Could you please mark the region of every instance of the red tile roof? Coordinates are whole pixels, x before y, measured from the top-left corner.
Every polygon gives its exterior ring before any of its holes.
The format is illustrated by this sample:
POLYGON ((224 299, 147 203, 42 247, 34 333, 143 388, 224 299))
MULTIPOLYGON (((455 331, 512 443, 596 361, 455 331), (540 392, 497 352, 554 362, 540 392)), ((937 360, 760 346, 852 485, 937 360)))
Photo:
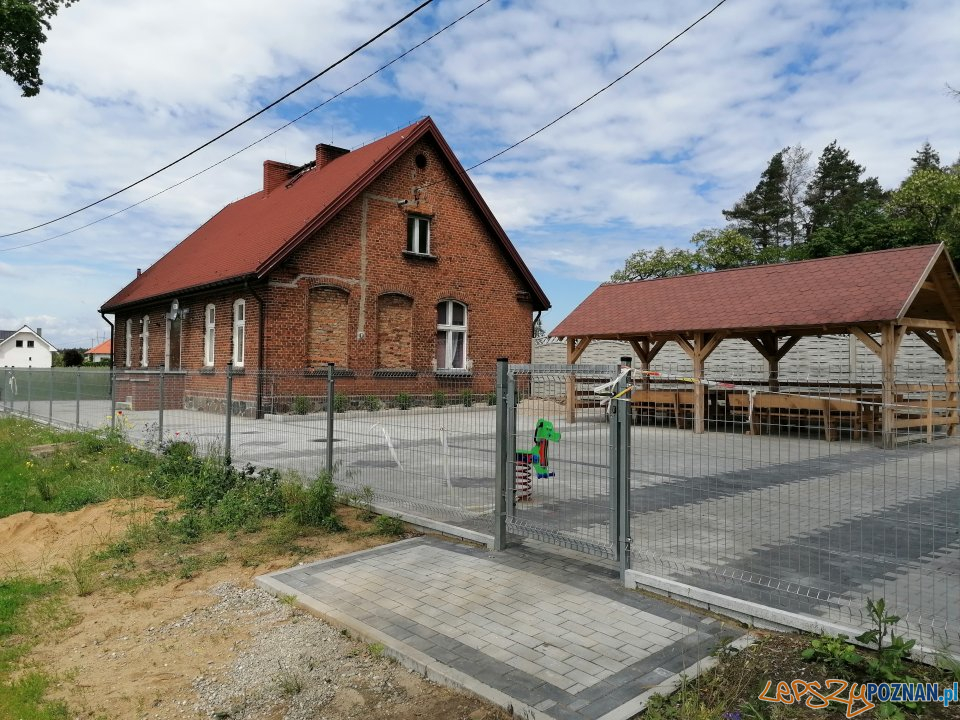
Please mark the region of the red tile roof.
POLYGON ((111 354, 112 350, 111 340, 107 339, 96 346, 86 351, 85 354, 90 355, 111 354))
POLYGON ((263 277, 301 243, 331 219, 416 141, 428 133, 432 135, 449 162, 462 185, 473 198, 508 258, 529 286, 535 309, 549 309, 549 301, 434 124, 431 118, 427 117, 386 137, 334 159, 320 168, 304 173, 289 187, 282 186, 269 193, 258 192, 228 205, 175 247, 103 305, 102 312, 112 312, 123 306, 228 282, 263 277))
POLYGON ((903 317, 918 285, 940 257, 950 265, 942 245, 928 245, 789 263, 756 266, 691 275, 600 286, 549 334, 555 337, 601 337, 608 338, 700 331, 725 331, 834 326, 890 321, 903 317))

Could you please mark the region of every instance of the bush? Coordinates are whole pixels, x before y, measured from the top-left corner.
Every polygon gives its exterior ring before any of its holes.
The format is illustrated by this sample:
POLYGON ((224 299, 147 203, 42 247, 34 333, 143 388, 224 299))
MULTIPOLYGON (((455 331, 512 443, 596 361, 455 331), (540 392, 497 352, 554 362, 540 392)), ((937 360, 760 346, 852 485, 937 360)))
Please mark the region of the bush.
POLYGON ((488 406, 492 406, 496 405, 497 399, 496 392, 488 392, 486 396, 486 403, 488 406))
POLYGON ((376 396, 368 395, 363 398, 361 406, 364 410, 373 412, 381 410, 382 405, 380 399, 376 396))
POLYGON ((402 536, 405 532, 404 523, 400 517, 394 517, 382 515, 377 517, 374 523, 375 532, 381 535, 397 537, 402 536))
POLYGON ((443 408, 446 404, 446 394, 442 391, 438 390, 433 392, 432 397, 432 406, 435 408, 443 408))
POLYGON ((465 390, 461 392, 461 404, 465 407, 471 407, 473 404, 473 392, 470 390, 465 390))
POLYGON ((394 399, 394 406, 401 410, 407 410, 411 408, 413 403, 410 395, 406 393, 398 393, 394 399))
POLYGON ((298 415, 305 415, 310 412, 311 406, 310 400, 306 397, 298 394, 293 400, 291 408, 292 413, 298 415))
POLYGON ((342 413, 349 409, 350 405, 348 397, 342 393, 336 393, 334 396, 334 411, 337 413, 342 413))
POLYGON ((342 530, 343 526, 336 514, 336 504, 337 490, 328 473, 322 471, 308 488, 297 482, 290 482, 283 487, 283 495, 287 515, 300 525, 323 528, 332 531, 342 530))

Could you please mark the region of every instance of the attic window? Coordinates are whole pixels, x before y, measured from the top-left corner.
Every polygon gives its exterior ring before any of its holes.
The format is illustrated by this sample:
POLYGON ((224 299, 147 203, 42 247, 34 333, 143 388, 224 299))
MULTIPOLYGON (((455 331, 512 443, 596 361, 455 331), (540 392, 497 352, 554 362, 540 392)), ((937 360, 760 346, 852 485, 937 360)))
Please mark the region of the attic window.
POLYGON ((23 347, 23 340, 16 340, 16 347, 21 348, 23 347))
POLYGON ((427 159, 425 155, 420 153, 415 156, 415 164, 417 168, 423 170, 427 165, 427 159))
POLYGON ((35 346, 35 341, 31 340, 28 340, 27 343, 27 347, 30 348, 34 348, 35 346))
POLYGON ((430 219, 426 217, 415 215, 409 215, 407 219, 407 252, 422 255, 430 255, 430 219))

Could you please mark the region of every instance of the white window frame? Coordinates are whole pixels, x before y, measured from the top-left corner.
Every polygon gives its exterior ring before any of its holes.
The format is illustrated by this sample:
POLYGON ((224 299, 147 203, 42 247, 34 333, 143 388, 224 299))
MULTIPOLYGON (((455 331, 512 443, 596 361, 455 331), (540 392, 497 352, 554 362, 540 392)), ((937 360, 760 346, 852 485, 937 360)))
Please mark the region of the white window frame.
POLYGON ((431 218, 421 215, 411 214, 407 216, 407 252, 418 255, 431 255, 431 218), (425 249, 421 250, 420 236, 422 227, 426 227, 426 236, 425 249))
POLYGON ((233 330, 232 334, 233 342, 232 360, 235 367, 244 367, 245 333, 245 299, 237 299, 233 305, 233 330))
POLYGON ((204 339, 204 365, 212 368, 215 364, 215 334, 216 306, 212 303, 205 306, 204 339))
POLYGON ((132 339, 132 318, 127 318, 125 325, 125 366, 130 367, 132 363, 132 355, 131 351, 132 339))
POLYGON ((140 335, 141 347, 141 367, 148 368, 149 358, 149 315, 144 315, 142 319, 142 326, 140 335))
POLYGON ((437 304, 437 308, 443 307, 446 322, 437 324, 437 332, 445 332, 446 340, 445 360, 443 366, 438 366, 437 370, 467 370, 470 366, 468 358, 468 308, 466 304, 449 298, 437 304), (462 366, 455 366, 454 361, 456 345, 454 339, 457 333, 463 333, 463 341, 462 366), (459 306, 463 308, 463 325, 457 325, 453 323, 453 306, 459 306))

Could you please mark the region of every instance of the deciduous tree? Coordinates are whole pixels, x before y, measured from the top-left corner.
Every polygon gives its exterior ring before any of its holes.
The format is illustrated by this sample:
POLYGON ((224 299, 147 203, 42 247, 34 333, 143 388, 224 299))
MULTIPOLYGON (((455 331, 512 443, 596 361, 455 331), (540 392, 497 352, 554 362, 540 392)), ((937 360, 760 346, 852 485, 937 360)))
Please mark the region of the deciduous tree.
POLYGON ((40 76, 39 69, 41 57, 41 46, 47 39, 45 32, 51 29, 50 21, 57 13, 60 8, 74 4, 78 0, 0 0, 0 71, 8 75, 20 86, 24 97, 36 96, 43 82, 40 76))

